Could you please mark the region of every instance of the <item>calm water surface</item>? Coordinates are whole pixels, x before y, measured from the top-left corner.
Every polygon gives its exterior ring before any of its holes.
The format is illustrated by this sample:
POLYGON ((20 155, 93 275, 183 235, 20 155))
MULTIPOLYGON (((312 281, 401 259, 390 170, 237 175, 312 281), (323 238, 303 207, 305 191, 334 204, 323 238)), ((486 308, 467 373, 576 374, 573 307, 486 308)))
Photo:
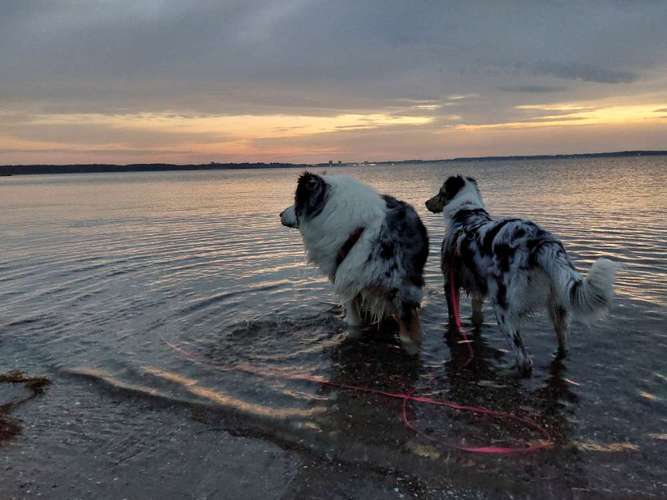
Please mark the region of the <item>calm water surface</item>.
MULTIPOLYGON (((459 163, 341 170, 416 206, 432 238, 423 308, 424 348, 419 359, 403 355, 391 327, 354 338, 348 334, 329 284, 305 260, 299 233, 280 226, 278 213, 292 202, 297 170, 21 176, 0 179, 0 373, 13 369, 48 375, 53 382, 45 394, 16 409, 10 417, 23 425, 22 433, 0 443, 0 494, 60 496, 187 496, 196 497, 397 496, 401 495, 483 497, 499 495, 554 497, 667 495, 667 158, 625 158, 584 160, 459 163), (439 247, 444 231, 442 221, 422 206, 449 174, 475 175, 492 215, 528 217, 561 236, 580 270, 602 255, 622 263, 615 304, 609 316, 591 327, 574 324, 570 357, 561 363, 554 362, 555 337, 545 317, 528 319, 522 334, 536 365, 531 379, 517 379, 511 357, 488 309, 472 365, 462 368, 468 351, 446 342, 446 311, 439 268, 439 247), (522 444, 539 437, 515 425, 421 405, 407 409, 418 435, 401 424, 401 402, 290 379, 294 375, 320 376, 335 382, 417 394, 527 414, 545 426, 556 441, 555 448, 528 456, 494 457, 470 455, 451 448, 456 445, 522 444)), ((20 387, 0 387, 0 405, 20 396, 20 387)), ((463 314, 469 328, 469 303, 464 301, 463 314)))

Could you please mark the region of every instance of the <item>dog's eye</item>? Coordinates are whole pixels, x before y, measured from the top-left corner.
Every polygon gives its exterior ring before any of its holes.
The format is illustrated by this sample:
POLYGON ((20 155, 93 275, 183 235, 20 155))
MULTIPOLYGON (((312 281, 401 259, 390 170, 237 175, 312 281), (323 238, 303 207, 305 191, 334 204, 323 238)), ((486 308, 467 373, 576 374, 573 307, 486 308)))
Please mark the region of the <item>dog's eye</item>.
POLYGON ((318 185, 318 183, 316 179, 310 179, 306 184, 306 188, 308 191, 312 191, 315 190, 318 185))

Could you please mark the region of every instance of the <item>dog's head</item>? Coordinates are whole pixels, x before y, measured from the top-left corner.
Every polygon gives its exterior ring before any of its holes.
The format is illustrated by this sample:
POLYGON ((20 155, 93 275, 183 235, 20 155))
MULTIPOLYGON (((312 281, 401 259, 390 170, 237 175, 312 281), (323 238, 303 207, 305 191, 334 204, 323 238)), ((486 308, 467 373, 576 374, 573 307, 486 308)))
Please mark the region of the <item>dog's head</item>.
POLYGON ((280 215, 282 224, 288 227, 298 228, 301 221, 309 218, 313 218, 320 214, 327 202, 329 187, 327 183, 323 177, 306 171, 299 177, 295 194, 295 201, 293 205, 282 211, 280 215))
POLYGON ((458 175, 449 177, 444 183, 437 194, 425 202, 426 208, 433 213, 439 213, 443 212, 445 206, 449 204, 458 197, 462 197, 465 193, 474 194, 475 198, 481 202, 481 196, 478 189, 475 178, 458 175))

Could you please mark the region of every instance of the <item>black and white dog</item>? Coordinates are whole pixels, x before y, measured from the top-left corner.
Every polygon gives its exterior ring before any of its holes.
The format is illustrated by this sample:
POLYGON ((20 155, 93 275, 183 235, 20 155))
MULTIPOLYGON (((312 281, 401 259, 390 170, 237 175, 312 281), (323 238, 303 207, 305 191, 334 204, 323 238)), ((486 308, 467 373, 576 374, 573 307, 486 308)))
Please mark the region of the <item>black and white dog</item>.
POLYGON ((320 175, 304 172, 298 180, 294 204, 280 214, 282 225, 298 228, 302 235, 308 259, 315 264, 329 278, 345 307, 347 323, 352 327, 362 326, 366 319, 377 322, 387 317, 397 317, 399 324, 401 341, 408 352, 415 352, 421 339, 419 312, 422 297, 423 271, 429 249, 427 232, 413 206, 389 196, 380 194, 370 187, 348 176, 340 175, 320 175))
POLYGON ((443 212, 447 229, 441 253, 446 295, 451 322, 453 313, 452 294, 458 303, 458 291, 460 287, 472 296, 473 322, 478 329, 482 322, 482 305, 485 297, 490 297, 499 327, 508 338, 515 352, 519 370, 525 376, 532 370, 532 362, 525 350, 519 331, 521 317, 528 313, 545 308, 549 311, 557 335, 560 357, 566 354, 570 321, 573 314, 584 319, 593 318, 608 310, 613 294, 613 284, 618 264, 603 258, 596 260, 585 279, 575 268, 558 238, 530 221, 512 218, 493 220, 486 210, 475 179, 470 177, 454 176, 447 179, 438 193, 426 202, 427 209, 434 213, 443 212))

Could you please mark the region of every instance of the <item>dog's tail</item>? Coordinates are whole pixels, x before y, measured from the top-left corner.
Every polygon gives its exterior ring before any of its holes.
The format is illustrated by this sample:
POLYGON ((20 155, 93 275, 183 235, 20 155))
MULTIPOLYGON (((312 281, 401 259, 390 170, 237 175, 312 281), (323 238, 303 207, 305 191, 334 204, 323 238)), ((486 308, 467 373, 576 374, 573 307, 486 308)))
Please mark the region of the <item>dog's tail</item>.
POLYGON ((566 307, 583 320, 593 320, 604 314, 610 306, 613 296, 613 287, 616 273, 620 265, 606 258, 601 258, 595 261, 585 278, 577 272, 560 242, 550 241, 542 245, 537 251, 536 257, 540 266, 551 279, 554 298, 558 303, 566 307))

